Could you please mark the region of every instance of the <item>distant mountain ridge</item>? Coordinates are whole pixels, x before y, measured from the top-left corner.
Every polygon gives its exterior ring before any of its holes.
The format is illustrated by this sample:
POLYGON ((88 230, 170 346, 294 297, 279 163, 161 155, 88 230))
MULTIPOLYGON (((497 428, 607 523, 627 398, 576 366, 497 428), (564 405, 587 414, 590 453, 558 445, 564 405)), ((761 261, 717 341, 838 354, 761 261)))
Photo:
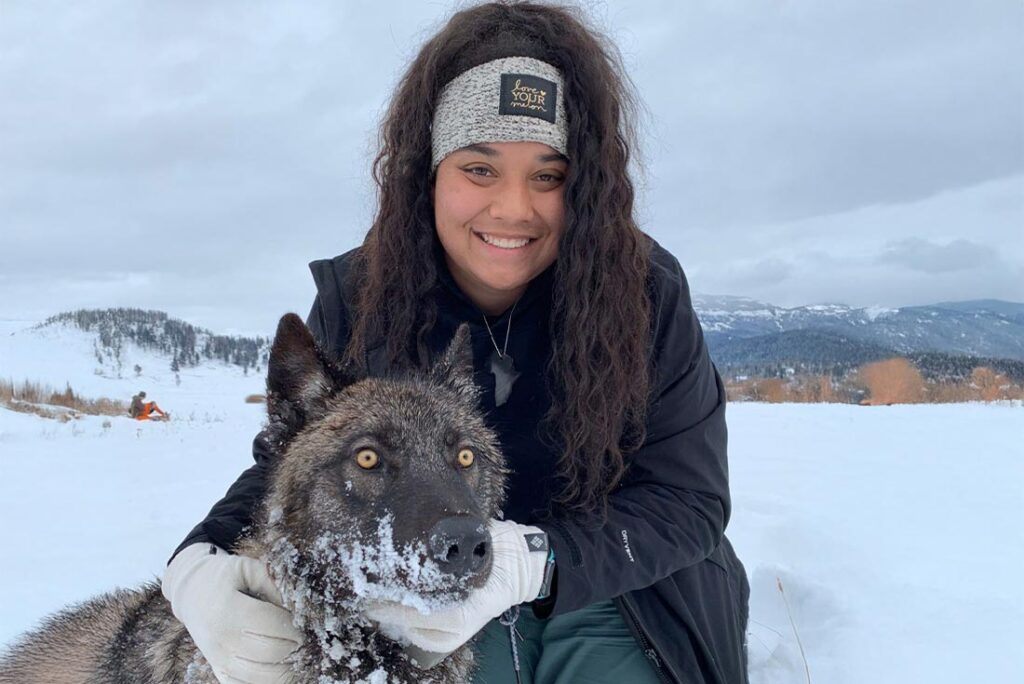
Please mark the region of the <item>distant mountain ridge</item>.
POLYGON ((245 370, 265 365, 269 352, 270 342, 269 338, 217 335, 210 331, 168 316, 166 312, 129 308, 108 308, 71 311, 57 314, 36 325, 35 330, 67 325, 96 335, 94 349, 97 360, 101 365, 122 366, 122 349, 129 342, 142 349, 166 356, 171 371, 177 371, 181 368, 198 366, 205 360, 216 360, 241 367, 245 370))
POLYGON ((757 374, 764 370, 787 366, 814 372, 839 371, 868 361, 895 356, 911 357, 947 369, 961 366, 967 370, 983 360, 1017 373, 1017 365, 1024 365, 1024 304, 997 300, 978 300, 896 308, 871 307, 857 308, 839 304, 823 304, 785 308, 743 297, 694 295, 693 302, 702 324, 712 357, 721 368, 735 373, 746 372, 757 374))
MULTIPOLYGON (((1024 378, 1024 304, 997 300, 977 300, 898 308, 869 307, 857 308, 839 304, 823 304, 786 308, 743 297, 696 295, 692 297, 713 359, 723 374, 782 375, 790 368, 795 372, 839 374, 871 361, 900 356, 913 360, 927 377, 966 377, 974 367, 985 364, 1013 378, 1024 378)), ((41 329, 66 325, 95 335, 94 353, 100 365, 123 371, 122 349, 128 342, 166 358, 171 370, 197 366, 205 360, 213 360, 259 371, 266 363, 271 342, 270 338, 218 335, 158 311, 127 308, 74 310, 54 315, 34 327, 41 329)))

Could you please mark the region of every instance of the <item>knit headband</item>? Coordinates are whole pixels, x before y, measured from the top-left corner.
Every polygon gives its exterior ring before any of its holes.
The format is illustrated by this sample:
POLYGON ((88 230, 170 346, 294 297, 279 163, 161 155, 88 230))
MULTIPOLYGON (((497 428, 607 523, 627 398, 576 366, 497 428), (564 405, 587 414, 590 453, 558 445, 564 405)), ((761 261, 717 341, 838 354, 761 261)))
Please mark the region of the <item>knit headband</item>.
POLYGON ((545 143, 567 157, 567 131, 561 72, 555 67, 538 59, 517 56, 496 59, 467 70, 452 80, 443 88, 434 114, 432 130, 432 172, 448 154, 473 143, 531 141, 545 143))

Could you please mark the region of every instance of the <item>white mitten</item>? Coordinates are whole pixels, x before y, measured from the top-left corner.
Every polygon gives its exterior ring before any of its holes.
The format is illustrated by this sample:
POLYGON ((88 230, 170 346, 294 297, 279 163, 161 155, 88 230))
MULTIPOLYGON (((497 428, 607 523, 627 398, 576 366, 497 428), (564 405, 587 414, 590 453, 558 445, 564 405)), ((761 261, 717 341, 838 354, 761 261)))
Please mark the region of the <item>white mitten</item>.
POLYGON ((167 567, 162 583, 162 590, 176 616, 184 625, 222 684, 284 684, 297 680, 286 657, 301 644, 301 635, 293 625, 291 613, 282 607, 282 599, 263 563, 254 559, 230 554, 209 543, 197 543, 184 548, 167 567))
POLYGON ((509 521, 490 520, 489 527, 492 540, 493 567, 484 585, 472 591, 464 602, 427 614, 420 613, 416 608, 392 602, 377 602, 369 604, 364 610, 366 616, 380 623, 383 632, 397 641, 410 643, 425 652, 436 654, 446 654, 454 651, 470 639, 491 620, 511 607, 536 599, 542 587, 548 556, 547 535, 538 528, 509 521))

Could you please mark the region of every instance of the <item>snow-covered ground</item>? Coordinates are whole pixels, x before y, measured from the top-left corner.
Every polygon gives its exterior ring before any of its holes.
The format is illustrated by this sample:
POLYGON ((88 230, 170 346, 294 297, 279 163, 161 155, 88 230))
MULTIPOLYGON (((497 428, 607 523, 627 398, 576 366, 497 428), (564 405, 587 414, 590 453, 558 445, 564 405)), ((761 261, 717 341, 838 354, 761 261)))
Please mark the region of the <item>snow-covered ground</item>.
POLYGON ((728 533, 748 571, 752 587, 749 650, 753 683, 768 684, 806 682, 806 676, 777 582, 780 578, 815 682, 835 684, 1002 682, 1024 682, 1024 406, 974 404, 890 406, 732 404, 729 408, 731 485, 735 509, 728 533))
MULTIPOLYGON (((749 649, 753 684, 803 683, 807 676, 779 585, 780 580, 814 681, 820 684, 1006 682, 1024 681, 1024 438, 1024 406, 975 404, 883 407, 733 404, 728 409, 733 514, 728 533, 748 571, 752 586, 749 649)), ((56 608, 117 586, 132 586, 160 574, 170 552, 249 462, 249 443, 261 424, 263 405, 243 403, 244 396, 261 390, 262 379, 227 366, 210 365, 182 373, 179 387, 162 359, 138 357, 143 377, 109 378, 83 372, 81 341, 68 331, 48 341, 24 331, 24 325, 0 322, 0 378, 41 380, 62 388, 66 379, 82 394, 127 398, 141 388, 176 416, 172 423, 141 424, 130 419, 89 417, 66 423, 0 410, 0 644, 6 643, 56 608)))

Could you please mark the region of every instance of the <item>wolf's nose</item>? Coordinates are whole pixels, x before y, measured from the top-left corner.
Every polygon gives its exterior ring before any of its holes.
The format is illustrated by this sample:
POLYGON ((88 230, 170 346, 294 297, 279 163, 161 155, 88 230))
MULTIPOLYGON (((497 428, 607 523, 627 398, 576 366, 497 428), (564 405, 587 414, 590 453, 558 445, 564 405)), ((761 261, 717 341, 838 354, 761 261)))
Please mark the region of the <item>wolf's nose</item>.
POLYGON ((478 571, 483 567, 491 552, 491 542, 490 535, 484 522, 478 519, 466 516, 442 518, 429 532, 429 546, 432 557, 444 570, 456 575, 469 575, 478 571))

